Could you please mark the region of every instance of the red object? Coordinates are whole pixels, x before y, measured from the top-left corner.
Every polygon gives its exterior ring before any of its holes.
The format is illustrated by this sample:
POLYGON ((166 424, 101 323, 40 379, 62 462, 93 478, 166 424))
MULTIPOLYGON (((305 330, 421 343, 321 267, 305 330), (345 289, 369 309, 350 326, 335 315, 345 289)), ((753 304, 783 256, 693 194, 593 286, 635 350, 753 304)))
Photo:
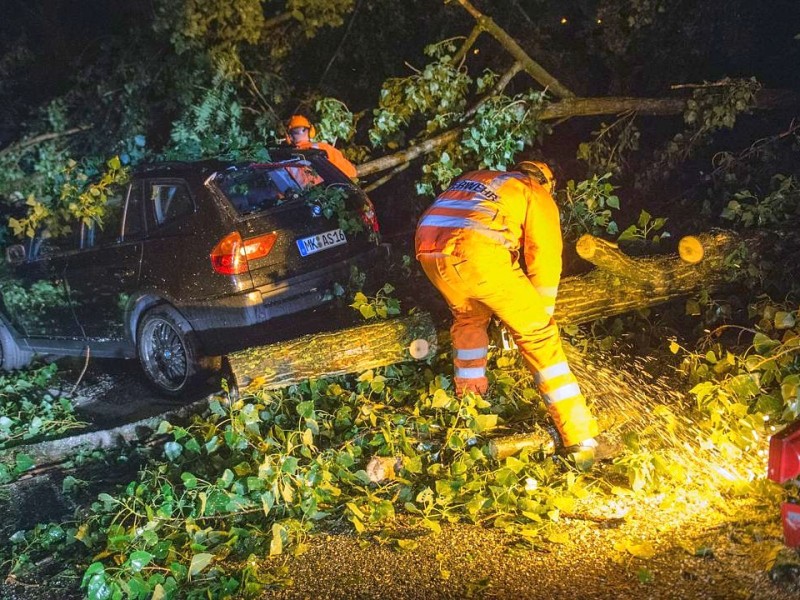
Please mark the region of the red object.
POLYGON ((784 541, 786 546, 792 548, 800 548, 800 505, 792 503, 786 502, 782 504, 781 511, 784 535, 784 541))
POLYGON ((797 420, 786 427, 771 437, 769 450, 768 473, 768 478, 778 483, 782 483, 800 476, 800 420, 797 420))
POLYGON ((240 274, 249 271, 248 260, 253 260, 267 256, 271 250, 277 238, 277 233, 271 233, 248 239, 243 241, 238 232, 233 232, 223 237, 210 254, 212 266, 216 272, 227 275, 240 274))

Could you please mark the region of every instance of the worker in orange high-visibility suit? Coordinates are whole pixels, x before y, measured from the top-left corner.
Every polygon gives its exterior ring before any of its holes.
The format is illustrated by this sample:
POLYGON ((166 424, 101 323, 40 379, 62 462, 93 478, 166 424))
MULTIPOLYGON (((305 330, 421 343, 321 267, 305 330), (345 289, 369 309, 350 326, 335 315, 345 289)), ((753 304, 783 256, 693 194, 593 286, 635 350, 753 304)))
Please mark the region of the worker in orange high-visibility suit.
POLYGON ((544 163, 524 161, 509 172, 482 170, 464 174, 441 194, 421 217, 416 232, 416 254, 426 275, 447 301, 454 318, 451 330, 454 358, 456 394, 460 395, 468 391, 484 394, 488 386, 486 371, 488 339, 487 328, 494 313, 509 331, 534 378, 563 443, 562 451, 590 453, 593 460, 598 428, 566 359, 553 315, 562 264, 562 241, 558 209, 552 197, 554 183, 551 170, 544 163), (527 272, 523 272, 521 258, 527 272))
POLYGON ((356 167, 335 147, 325 142, 316 142, 312 141, 316 134, 315 126, 304 116, 296 114, 292 116, 287 124, 287 142, 299 149, 315 148, 325 151, 329 161, 349 178, 355 178, 357 175, 356 167))

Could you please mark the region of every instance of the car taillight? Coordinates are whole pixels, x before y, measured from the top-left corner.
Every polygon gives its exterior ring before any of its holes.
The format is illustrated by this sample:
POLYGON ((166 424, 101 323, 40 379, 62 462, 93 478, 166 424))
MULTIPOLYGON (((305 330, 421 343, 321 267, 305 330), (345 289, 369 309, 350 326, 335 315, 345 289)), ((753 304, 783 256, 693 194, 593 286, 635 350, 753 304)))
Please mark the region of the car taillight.
POLYGON ((238 232, 232 232, 221 239, 212 250, 210 256, 213 269, 220 274, 229 275, 240 274, 249 271, 248 260, 253 260, 265 257, 269 254, 277 239, 277 233, 272 233, 243 240, 238 232))
POLYGON ((379 225, 373 204, 369 199, 365 199, 365 204, 361 212, 361 218, 368 231, 379 233, 379 225))

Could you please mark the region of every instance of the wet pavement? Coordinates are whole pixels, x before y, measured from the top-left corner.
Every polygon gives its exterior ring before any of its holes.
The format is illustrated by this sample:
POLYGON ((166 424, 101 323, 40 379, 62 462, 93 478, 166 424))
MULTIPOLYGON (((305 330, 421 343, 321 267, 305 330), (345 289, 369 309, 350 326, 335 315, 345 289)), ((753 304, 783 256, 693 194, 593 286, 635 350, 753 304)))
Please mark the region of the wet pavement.
POLYGON ((220 388, 220 376, 215 377, 204 386, 188 391, 180 398, 165 397, 148 384, 138 361, 117 359, 91 359, 84 373, 85 360, 81 358, 65 358, 58 361, 61 383, 60 392, 72 398, 78 419, 90 423, 90 429, 104 429, 133 422, 160 414, 197 401, 220 388))

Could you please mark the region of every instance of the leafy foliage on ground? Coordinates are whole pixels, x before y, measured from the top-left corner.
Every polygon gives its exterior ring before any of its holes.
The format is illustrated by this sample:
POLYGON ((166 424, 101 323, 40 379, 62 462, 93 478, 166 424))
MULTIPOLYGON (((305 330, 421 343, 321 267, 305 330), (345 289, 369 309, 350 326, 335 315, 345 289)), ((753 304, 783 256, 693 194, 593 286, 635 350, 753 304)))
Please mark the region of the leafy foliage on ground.
POLYGON ((0 374, 0 449, 9 448, 23 441, 60 434, 83 425, 75 416, 74 407, 71 401, 53 391, 50 386, 56 384, 57 365, 53 363, 43 367, 39 367, 26 371, 0 374))
MULTIPOLYGON (((647 426, 625 436, 626 450, 610 465, 592 476, 578 474, 557 460, 542 460, 541 448, 530 448, 499 462, 490 457, 488 438, 542 420, 542 409, 531 379, 514 354, 494 352, 489 365, 493 391, 484 399, 470 395, 460 400, 453 395, 448 357, 442 354, 430 365, 397 365, 351 377, 313 380, 279 391, 266 391, 236 400, 222 394, 212 402, 208 413, 185 428, 164 423, 161 431, 169 435, 162 459, 151 462, 135 480, 117 492, 102 493, 83 519, 75 524, 43 525, 12 538, 18 575, 33 555, 68 552, 75 567, 85 569, 82 582, 89 598, 201 596, 239 593, 253 596, 284 581, 276 561, 274 571, 247 557, 303 552, 306 538, 317 530, 349 524, 356 533, 382 536, 399 549, 414 548, 414 539, 390 534, 395 519, 413 520, 421 530, 437 533, 443 523, 467 522, 496 527, 517 537, 524 546, 559 542, 552 525, 587 502, 596 504, 618 493, 649 494, 709 483, 697 478, 696 464, 681 457, 681 445, 690 437, 699 454, 693 460, 715 465, 749 465, 773 428, 799 415, 798 310, 766 304, 754 308, 753 345, 747 349, 716 346, 699 353, 681 351, 697 407, 656 406, 647 426), (629 492, 619 489, 621 476, 629 492)), ((777 489, 763 486, 763 473, 748 473, 742 480, 726 472, 714 494, 775 494, 777 489)))

